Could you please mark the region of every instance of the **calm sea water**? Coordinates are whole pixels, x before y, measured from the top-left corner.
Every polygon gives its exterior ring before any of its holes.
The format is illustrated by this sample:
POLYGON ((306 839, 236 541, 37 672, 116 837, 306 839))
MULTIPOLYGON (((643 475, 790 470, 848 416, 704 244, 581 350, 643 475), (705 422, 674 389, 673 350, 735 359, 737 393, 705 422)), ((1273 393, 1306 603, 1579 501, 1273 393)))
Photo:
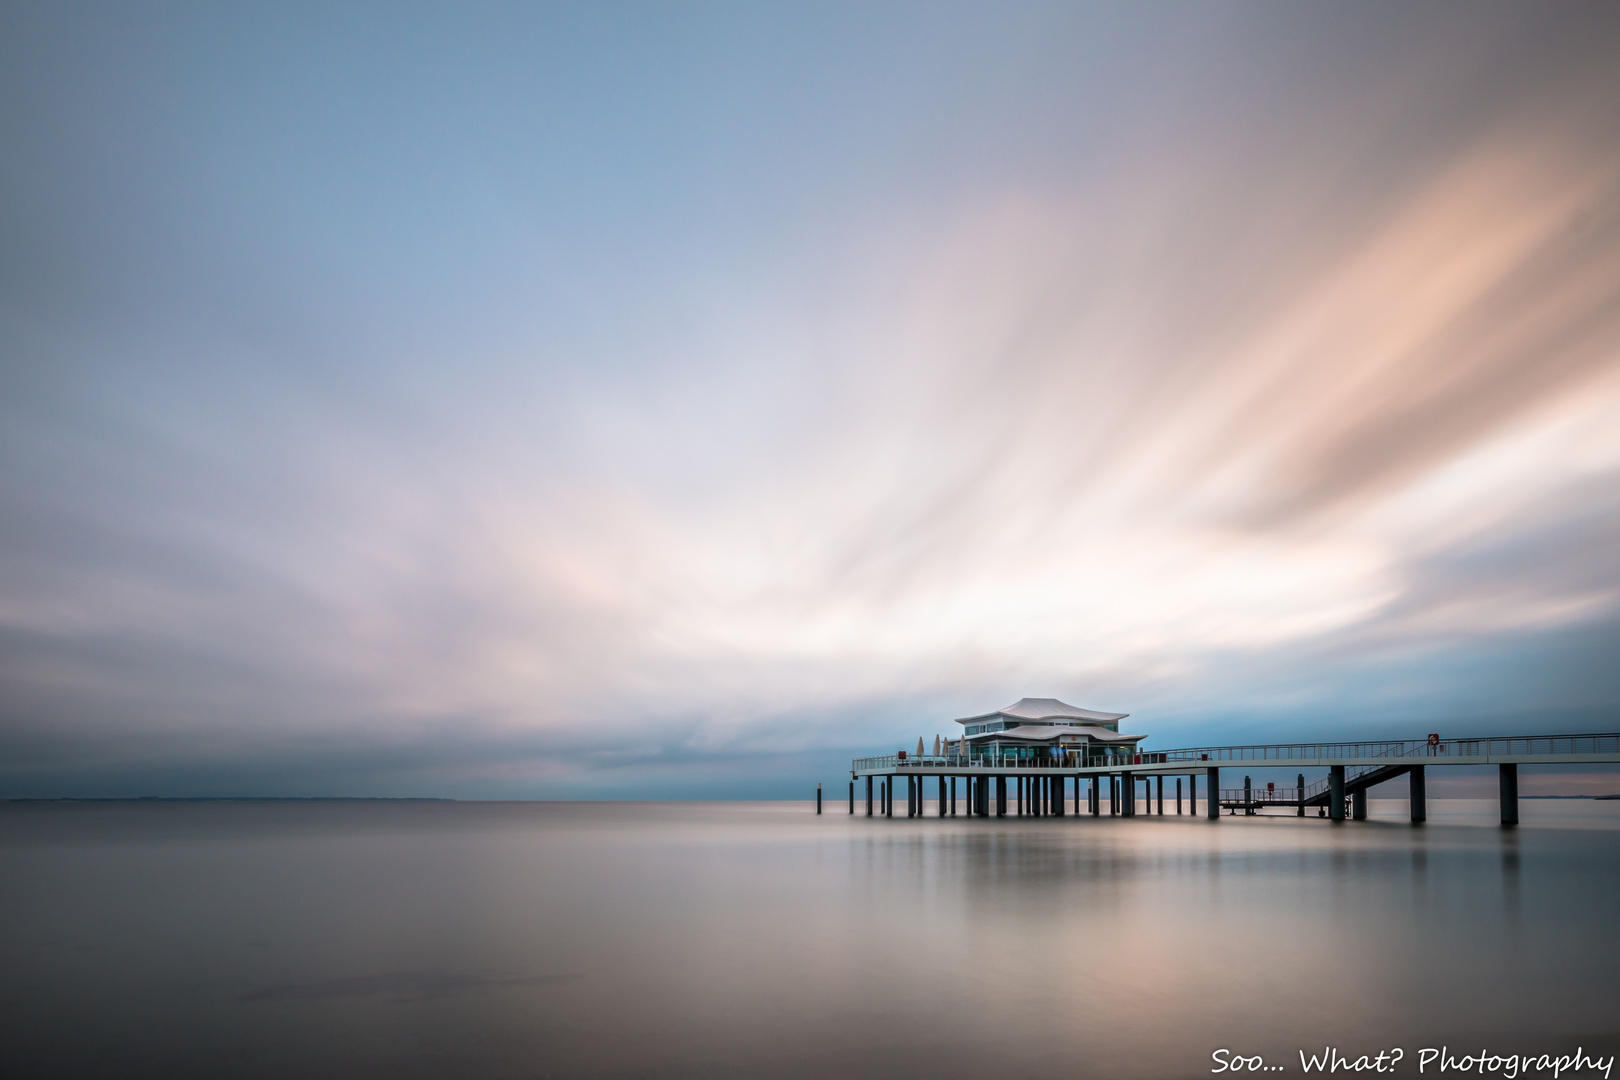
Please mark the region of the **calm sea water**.
POLYGON ((1211 1051, 1222 1047, 1300 1072, 1297 1050, 1333 1045, 1353 1055, 1402 1046, 1412 1076, 1417 1049, 1620 1052, 1620 803, 1525 801, 1519 830, 1494 827, 1495 804, 1433 801, 1429 826, 1404 824, 1404 803, 1373 803, 1374 821, 1334 826, 1314 818, 849 819, 838 802, 818 819, 801 804, 160 803, 156 804, 0 804, 0 1076, 695 1077, 1211 1076, 1211 1051))

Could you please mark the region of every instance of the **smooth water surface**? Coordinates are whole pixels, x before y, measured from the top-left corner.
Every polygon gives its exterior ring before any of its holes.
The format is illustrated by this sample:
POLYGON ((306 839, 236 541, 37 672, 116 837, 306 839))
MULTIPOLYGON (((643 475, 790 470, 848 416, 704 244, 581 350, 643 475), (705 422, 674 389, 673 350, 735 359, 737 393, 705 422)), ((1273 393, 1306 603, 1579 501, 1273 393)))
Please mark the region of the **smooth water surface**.
POLYGON ((836 802, 818 819, 801 804, 87 803, 0 804, 0 1077, 127 1076, 560 1077, 585 1076, 1210 1076, 1212 1050, 1223 1047, 1299 1071, 1297 1051, 1330 1044, 1357 1055, 1400 1045, 1409 1059, 1427 1045, 1509 1052, 1620 1051, 1620 802, 1525 802, 1519 830, 1493 826, 1494 803, 1433 803, 1429 826, 1406 825, 1403 804, 1374 804, 1374 821, 1336 825, 1314 818, 865 819, 836 802))

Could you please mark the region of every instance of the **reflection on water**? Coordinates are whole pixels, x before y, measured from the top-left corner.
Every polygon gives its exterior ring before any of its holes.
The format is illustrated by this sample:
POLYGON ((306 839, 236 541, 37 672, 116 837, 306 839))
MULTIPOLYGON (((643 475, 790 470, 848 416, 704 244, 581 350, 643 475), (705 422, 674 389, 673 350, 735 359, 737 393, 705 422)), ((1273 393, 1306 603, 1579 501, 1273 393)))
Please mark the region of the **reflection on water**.
POLYGON ((513 1076, 962 1076, 1001 1072, 1158 1077, 1209 1075, 1211 1050, 1223 1047, 1298 1070, 1298 1049, 1417 1047, 1620 1050, 1615 974, 1619 960, 1620 802, 1526 802, 1520 830, 1494 828, 1495 805, 1433 802, 1427 827, 1403 824, 1404 803, 1373 806, 1373 821, 1336 826, 1312 817, 885 821, 809 814, 800 804, 13 804, 0 806, 0 1075, 513 1076))

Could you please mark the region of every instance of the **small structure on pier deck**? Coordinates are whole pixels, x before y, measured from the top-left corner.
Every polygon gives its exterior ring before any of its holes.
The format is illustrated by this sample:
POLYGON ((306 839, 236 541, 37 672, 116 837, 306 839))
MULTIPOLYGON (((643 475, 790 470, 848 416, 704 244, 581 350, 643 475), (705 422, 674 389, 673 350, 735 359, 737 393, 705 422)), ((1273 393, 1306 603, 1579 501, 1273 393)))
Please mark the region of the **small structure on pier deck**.
POLYGON ((1011 765, 1020 762, 1059 762, 1067 756, 1088 759, 1119 754, 1128 762, 1135 753, 1137 744, 1147 736, 1119 733, 1118 722, 1128 716, 1079 708, 1053 698, 1025 698, 998 711, 956 720, 964 727, 962 739, 948 741, 947 754, 972 758, 993 758, 1011 765))

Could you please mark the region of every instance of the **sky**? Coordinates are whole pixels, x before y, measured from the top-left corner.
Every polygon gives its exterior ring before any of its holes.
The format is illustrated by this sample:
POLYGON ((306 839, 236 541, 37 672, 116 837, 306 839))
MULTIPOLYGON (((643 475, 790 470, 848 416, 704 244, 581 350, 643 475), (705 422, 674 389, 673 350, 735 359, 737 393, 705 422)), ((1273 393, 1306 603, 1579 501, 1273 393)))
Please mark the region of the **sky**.
POLYGON ((0 796, 407 795, 500 798, 794 797, 819 780, 841 790, 851 755, 905 748, 1026 695, 1127 714, 1148 748, 1308 739, 1620 730, 1620 55, 1620 8, 1577 4, 102 4, 0 2, 0 786, 0 796))

